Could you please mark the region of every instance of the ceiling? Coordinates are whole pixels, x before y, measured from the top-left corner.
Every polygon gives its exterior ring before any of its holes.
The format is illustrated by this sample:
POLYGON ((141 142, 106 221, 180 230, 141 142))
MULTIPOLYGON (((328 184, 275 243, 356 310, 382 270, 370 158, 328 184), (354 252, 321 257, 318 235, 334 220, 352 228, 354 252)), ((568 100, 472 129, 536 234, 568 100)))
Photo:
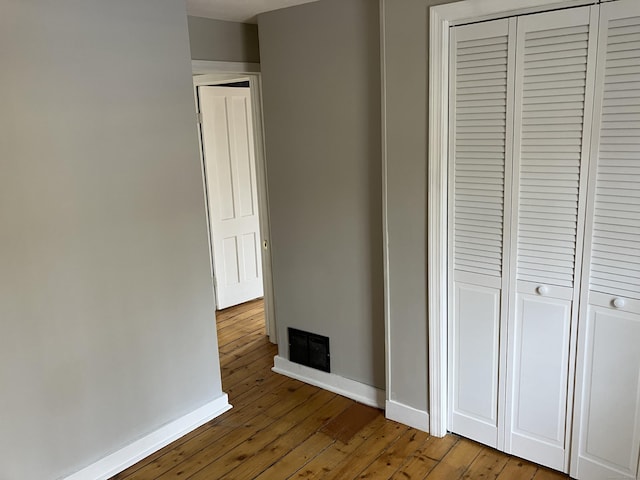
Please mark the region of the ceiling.
POLYGON ((187 0, 187 11, 189 15, 211 18, 228 21, 247 23, 257 23, 256 15, 264 12, 292 6, 311 2, 317 0, 187 0))

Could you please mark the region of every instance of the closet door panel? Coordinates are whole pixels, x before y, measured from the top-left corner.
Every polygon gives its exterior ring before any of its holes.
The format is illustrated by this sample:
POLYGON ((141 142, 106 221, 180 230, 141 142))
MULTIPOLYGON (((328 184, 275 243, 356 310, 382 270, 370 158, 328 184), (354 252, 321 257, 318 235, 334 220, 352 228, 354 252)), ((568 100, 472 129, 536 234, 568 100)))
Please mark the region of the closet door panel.
POLYGON ((582 480, 600 480, 604 478, 637 479, 640 456, 640 224, 640 85, 640 3, 634 0, 622 0, 601 5, 598 46, 593 145, 594 158, 590 183, 585 247, 587 263, 583 277, 584 292, 581 301, 581 325, 578 351, 573 451, 570 474, 582 480))
POLYGON ((509 212, 506 200, 509 196, 511 123, 513 74, 508 72, 513 61, 514 47, 511 38, 514 21, 500 20, 480 24, 451 28, 450 138, 449 203, 450 226, 449 235, 449 377, 450 427, 452 431, 494 447, 499 447, 500 441, 498 429, 499 408, 498 399, 503 388, 499 375, 501 330, 504 319, 506 298, 503 293, 505 278, 505 212, 509 212))
POLYGON ((588 99, 592 92, 593 73, 588 67, 589 60, 595 58, 595 34, 591 25, 591 8, 581 8, 522 17, 518 18, 518 43, 516 80, 515 149, 514 183, 517 187, 518 208, 514 210, 514 220, 517 225, 516 280, 572 288, 575 282, 576 261, 581 223, 581 190, 585 180, 582 176, 588 153, 591 104, 588 99))
POLYGON ((637 479, 640 441, 640 316, 595 306, 590 306, 586 321, 584 377, 582 383, 583 401, 578 423, 580 437, 577 466, 571 473, 581 480, 600 480, 606 478, 637 479))
POLYGON ((599 135, 597 150, 598 154, 591 255, 590 290, 596 292, 640 300, 640 201, 640 16, 616 18, 621 12, 632 8, 637 11, 639 7, 634 3, 622 2, 603 6, 602 28, 607 32, 602 38, 601 57, 604 66, 599 73, 602 87, 599 135))
POLYGON ((483 443, 489 444, 496 442, 498 379, 500 306, 500 289, 466 284, 458 281, 455 288, 456 303, 455 308, 454 330, 456 334, 455 347, 456 382, 453 408, 455 413, 450 427, 452 431, 463 432, 467 436, 483 443))
POLYGON ((511 222, 514 230, 512 237, 511 297, 509 338, 510 352, 507 364, 506 448, 508 452, 562 471, 568 471, 567 427, 570 417, 567 410, 568 396, 573 374, 569 360, 572 353, 574 302, 577 298, 581 264, 583 216, 585 207, 586 175, 589 151, 597 26, 596 17, 597 7, 584 7, 569 10, 518 17, 515 89, 513 193, 515 201, 511 222))
POLYGON ((514 377, 519 380, 514 382, 513 401, 514 406, 511 442, 512 451, 526 452, 527 459, 562 469, 564 465, 565 418, 567 394, 567 368, 558 368, 559 365, 568 365, 571 306, 571 300, 560 300, 546 297, 539 294, 519 294, 517 298, 515 329, 518 333, 515 342, 515 348, 519 355, 515 358, 514 377))

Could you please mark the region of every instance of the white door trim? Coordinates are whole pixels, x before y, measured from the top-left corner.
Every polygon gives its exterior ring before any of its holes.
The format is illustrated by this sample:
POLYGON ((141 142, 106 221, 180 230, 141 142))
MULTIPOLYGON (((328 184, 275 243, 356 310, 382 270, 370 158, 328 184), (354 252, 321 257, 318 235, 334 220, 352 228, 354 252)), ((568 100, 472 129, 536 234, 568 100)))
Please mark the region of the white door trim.
MULTIPOLYGON (((449 53, 449 26, 516 15, 578 6, 597 4, 599 0, 509 0, 465 0, 430 8, 429 31, 429 53, 428 96, 429 118, 428 175, 427 240, 428 314, 429 338, 428 342, 429 360, 429 413, 430 433, 435 436, 444 436, 448 430, 447 391, 447 313, 448 294, 447 290, 448 226, 447 207, 448 199, 447 176, 448 163, 449 53)), ((387 334, 387 350, 389 347, 389 339, 387 334)))
MULTIPOLYGON (((196 104, 196 111, 200 112, 197 91, 198 86, 216 85, 236 81, 249 81, 251 96, 255 152, 259 214, 262 249, 262 265, 264 289, 265 315, 266 328, 269 339, 274 344, 278 344, 273 288, 272 263, 270 249, 270 226, 268 202, 268 194, 262 105, 261 74, 256 72, 248 73, 242 70, 247 64, 241 63, 193 61, 194 69, 194 96, 196 104), (196 74, 206 69, 214 70, 223 64, 218 73, 196 74), (236 65, 236 72, 230 71, 230 65, 236 65)), ((201 161, 203 166, 203 182, 205 182, 204 171, 204 161, 200 131, 200 125, 198 122, 201 161)), ((210 254, 212 255, 210 238, 210 254)))
POLYGON ((386 84, 386 53, 385 46, 386 42, 385 9, 386 0, 380 0, 379 4, 380 26, 381 102, 381 142, 382 164, 382 201, 383 245, 383 287, 384 309, 385 343, 385 401, 390 403, 392 386, 390 381, 391 373, 391 328, 390 321, 391 317, 390 302, 389 269, 389 255, 388 214, 387 159, 387 125, 386 84))

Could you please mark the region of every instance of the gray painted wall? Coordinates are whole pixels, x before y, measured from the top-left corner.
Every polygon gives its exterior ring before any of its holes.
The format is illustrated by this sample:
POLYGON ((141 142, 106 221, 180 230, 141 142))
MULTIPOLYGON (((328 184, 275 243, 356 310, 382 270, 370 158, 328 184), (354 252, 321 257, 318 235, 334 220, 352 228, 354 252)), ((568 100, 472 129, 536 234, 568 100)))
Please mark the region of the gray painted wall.
POLYGON ((427 242, 427 208, 428 74, 428 18, 430 6, 450 2, 433 0, 383 0, 386 97, 387 200, 389 310, 390 314, 390 395, 392 399, 421 410, 426 410, 428 405, 427 310, 426 254, 427 242))
POLYGON ((281 355, 288 358, 287 327, 291 326, 330 337, 332 372, 363 383, 385 388, 384 353, 381 192, 379 6, 370 0, 324 0, 318 2, 272 12, 258 16, 261 54, 275 301, 281 355))
POLYGON ((0 476, 4 479, 55 479, 77 470, 218 397, 221 392, 200 163, 198 153, 185 6, 174 0, 29 0, 0 0, 0 224, 0 476))
POLYGON ((260 63, 260 56, 258 38, 258 25, 232 22, 189 16, 188 23, 191 51, 191 58, 197 60, 260 63))

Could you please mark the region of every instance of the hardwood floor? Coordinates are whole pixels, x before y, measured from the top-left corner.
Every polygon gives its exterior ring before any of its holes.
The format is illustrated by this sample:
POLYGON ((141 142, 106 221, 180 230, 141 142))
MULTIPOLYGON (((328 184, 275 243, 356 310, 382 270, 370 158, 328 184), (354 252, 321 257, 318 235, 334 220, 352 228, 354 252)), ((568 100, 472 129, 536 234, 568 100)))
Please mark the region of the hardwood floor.
MULTIPOLYGON (((264 333, 263 301, 253 301, 218 313, 217 323, 223 387, 234 408, 115 476, 117 480, 220 479, 238 479, 282 480, 289 479, 334 479, 455 480, 459 479, 532 480, 560 480, 568 477, 453 435, 441 439, 385 419, 381 411, 360 412, 367 423, 356 433, 342 431, 332 436, 330 422, 348 409, 367 409, 349 399, 274 373, 270 369, 278 348, 270 343, 264 333)), ((356 415, 347 412, 338 422, 356 415)))

